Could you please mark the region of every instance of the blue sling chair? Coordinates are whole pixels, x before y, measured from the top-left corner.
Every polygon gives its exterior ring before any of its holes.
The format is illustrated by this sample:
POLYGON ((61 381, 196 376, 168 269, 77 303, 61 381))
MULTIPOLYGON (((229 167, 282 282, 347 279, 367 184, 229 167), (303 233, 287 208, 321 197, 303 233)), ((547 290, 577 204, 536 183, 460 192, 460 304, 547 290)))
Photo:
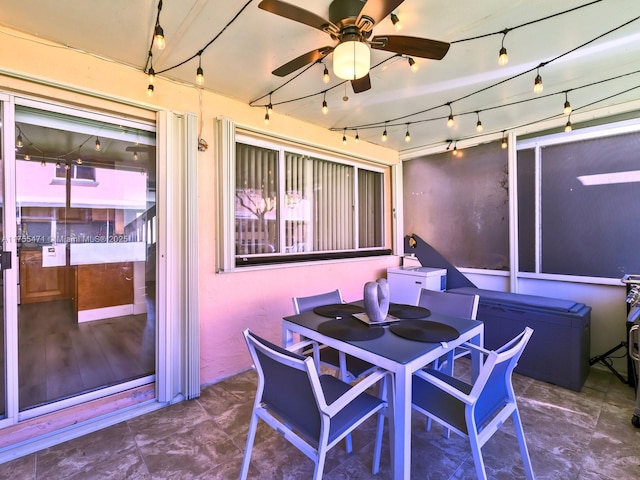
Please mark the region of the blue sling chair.
POLYGON ((366 420, 377 413, 378 417, 372 472, 376 474, 379 469, 384 421, 386 385, 388 373, 378 369, 353 386, 331 375, 320 375, 312 358, 294 353, 306 344, 315 343, 308 340, 291 346, 289 351, 259 337, 247 329, 243 333, 258 376, 258 385, 250 422, 240 477, 241 480, 246 479, 249 471, 251 455, 259 419, 261 419, 316 463, 313 480, 321 480, 327 452, 366 420), (381 381, 381 399, 365 391, 381 381))
POLYGON ((465 344, 467 348, 480 352, 484 359, 477 380, 471 385, 436 369, 420 370, 412 376, 412 408, 456 433, 469 438, 478 479, 487 479, 481 448, 510 416, 512 418, 524 466, 524 477, 529 480, 534 480, 534 475, 512 384, 512 373, 533 332, 532 328, 526 327, 523 332, 496 351, 488 351, 473 344, 465 344))

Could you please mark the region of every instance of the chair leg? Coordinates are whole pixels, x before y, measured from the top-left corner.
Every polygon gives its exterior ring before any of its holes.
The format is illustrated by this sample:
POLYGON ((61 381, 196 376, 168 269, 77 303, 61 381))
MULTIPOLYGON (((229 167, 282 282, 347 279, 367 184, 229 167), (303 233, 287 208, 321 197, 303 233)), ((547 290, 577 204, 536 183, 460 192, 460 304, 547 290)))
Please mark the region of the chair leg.
POLYGON ((313 480, 322 480, 323 473, 327 450, 326 449, 326 445, 320 445, 317 451, 317 457, 315 460, 315 467, 314 471, 313 480))
POLYGON ((240 480, 245 480, 247 477, 250 464, 250 460, 258 422, 259 419, 257 415, 254 413, 251 418, 247 438, 247 440, 244 453, 243 458, 240 476, 240 480))
POLYGON ((527 480, 534 480, 535 476, 534 475, 530 458, 524 434, 523 426, 519 414, 517 407, 511 415, 513 420, 517 438, 519 445, 524 466, 525 474, 527 480))
MULTIPOLYGON (((379 411, 376 434, 372 472, 375 476, 379 471, 381 458, 382 438, 383 438, 384 422, 385 415, 389 414, 388 408, 387 411, 379 411)), ((387 386, 388 376, 385 376, 379 386, 378 391, 379 398, 384 399, 387 397, 387 392, 388 384, 387 386)))
POLYGON ((476 474, 478 479, 487 480, 486 472, 482 455, 481 450, 481 446, 479 440, 477 436, 477 432, 469 432, 469 437, 472 454, 476 470, 476 474))

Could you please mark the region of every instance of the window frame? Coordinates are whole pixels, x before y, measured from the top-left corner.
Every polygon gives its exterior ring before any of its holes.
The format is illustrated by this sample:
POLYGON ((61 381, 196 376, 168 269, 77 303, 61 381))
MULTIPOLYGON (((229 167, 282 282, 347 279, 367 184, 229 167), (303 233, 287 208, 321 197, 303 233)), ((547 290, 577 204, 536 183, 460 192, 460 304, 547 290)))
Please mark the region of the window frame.
MULTIPOLYGON (((367 257, 389 255, 393 252, 387 245, 387 234, 390 227, 387 212, 388 208, 385 187, 390 179, 391 171, 385 165, 345 155, 325 148, 242 129, 237 127, 231 119, 221 118, 216 121, 216 130, 218 141, 218 152, 221 158, 218 181, 221 213, 218 225, 218 234, 220 239, 217 272, 229 272, 243 270, 252 267, 275 268, 297 263, 340 260, 367 257), (235 200, 236 186, 235 159, 236 143, 240 143, 278 151, 279 165, 283 167, 285 152, 300 155, 305 155, 318 160, 332 162, 353 167, 354 203, 355 213, 353 221, 354 248, 349 250, 287 253, 282 248, 281 253, 244 256, 236 256, 235 245, 235 200), (361 169, 380 174, 380 218, 382 246, 377 247, 359 248, 358 209, 358 171, 361 169)), ((285 243, 283 235, 285 222, 278 215, 279 240, 281 245, 285 243)), ((284 169, 278 168, 278 186, 284 186, 284 169)), ((278 204, 283 205, 285 188, 278 187, 278 204)))

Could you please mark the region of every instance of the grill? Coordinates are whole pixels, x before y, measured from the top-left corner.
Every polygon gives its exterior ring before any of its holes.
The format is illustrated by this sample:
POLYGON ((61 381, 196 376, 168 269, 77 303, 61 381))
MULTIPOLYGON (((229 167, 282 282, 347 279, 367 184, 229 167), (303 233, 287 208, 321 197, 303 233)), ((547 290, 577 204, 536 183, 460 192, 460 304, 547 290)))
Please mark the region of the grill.
POLYGON ((636 387, 636 403, 632 419, 632 423, 636 428, 640 428, 640 396, 638 393, 638 372, 640 369, 640 355, 638 347, 638 343, 640 327, 640 275, 625 275, 622 280, 627 286, 627 294, 626 301, 627 305, 628 359, 628 382, 630 386, 636 387))

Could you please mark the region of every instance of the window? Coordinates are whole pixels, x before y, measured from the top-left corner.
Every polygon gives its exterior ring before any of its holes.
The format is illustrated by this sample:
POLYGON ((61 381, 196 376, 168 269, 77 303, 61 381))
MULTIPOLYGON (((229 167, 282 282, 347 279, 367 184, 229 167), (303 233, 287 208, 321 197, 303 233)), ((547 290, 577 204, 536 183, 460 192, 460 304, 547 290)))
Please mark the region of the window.
POLYGON ((70 178, 73 183, 83 183, 94 184, 96 181, 95 167, 79 165, 65 165, 58 163, 55 170, 56 181, 66 181, 67 170, 70 170, 70 178))
POLYGON ((640 272, 640 257, 638 253, 638 239, 640 235, 640 214, 638 210, 640 171, 638 160, 640 145, 640 126, 636 125, 625 132, 599 128, 576 137, 561 135, 527 141, 518 152, 518 191, 520 235, 519 248, 520 270, 526 272, 609 278, 621 278, 625 273, 634 274, 640 272), (540 196, 534 195, 537 188, 540 196))
POLYGON ((381 168, 360 165, 330 156, 243 136, 237 138, 235 145, 235 162, 233 173, 235 178, 234 207, 234 244, 235 266, 239 266, 379 254, 388 254, 389 250, 384 250, 384 224, 383 209, 384 173, 381 168))

